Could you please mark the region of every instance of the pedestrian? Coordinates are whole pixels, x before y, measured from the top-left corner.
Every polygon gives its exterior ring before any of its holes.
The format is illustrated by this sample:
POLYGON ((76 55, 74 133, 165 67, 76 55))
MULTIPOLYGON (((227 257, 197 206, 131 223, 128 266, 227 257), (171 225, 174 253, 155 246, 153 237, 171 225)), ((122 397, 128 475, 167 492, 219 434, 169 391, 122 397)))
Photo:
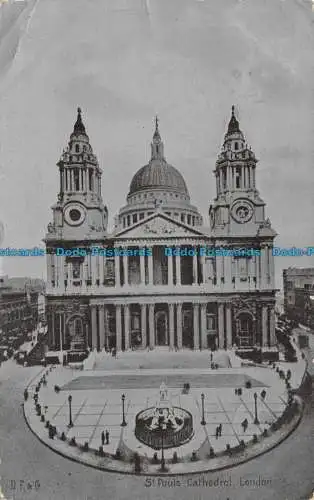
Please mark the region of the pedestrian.
POLYGON ((26 388, 24 391, 24 400, 27 401, 28 397, 28 392, 26 388))
POLYGON ((248 426, 248 422, 246 418, 241 424, 242 427, 244 432, 246 431, 248 426))
POLYGON ((105 434, 106 440, 106 444, 109 444, 109 432, 107 429, 105 434))
POLYGON ((219 437, 221 437, 222 433, 222 424, 220 424, 218 429, 219 437))
POLYGON ((217 425, 216 430, 216 434, 215 432, 216 438, 217 439, 218 439, 219 433, 219 429, 217 425))
POLYGON ((102 446, 103 446, 105 442, 105 434, 103 430, 101 434, 101 438, 102 446))

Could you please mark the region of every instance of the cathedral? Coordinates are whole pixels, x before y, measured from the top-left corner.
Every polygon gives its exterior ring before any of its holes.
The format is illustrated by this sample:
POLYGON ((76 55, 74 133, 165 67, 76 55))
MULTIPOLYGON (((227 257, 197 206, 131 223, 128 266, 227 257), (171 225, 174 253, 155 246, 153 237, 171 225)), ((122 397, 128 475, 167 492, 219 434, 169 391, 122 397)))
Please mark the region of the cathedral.
POLYGON ((107 350, 152 349, 164 345, 171 349, 235 349, 243 358, 258 350, 262 359, 274 360, 278 358, 275 333, 275 276, 272 249, 276 234, 265 214, 265 205, 256 186, 256 168, 258 161, 246 143, 233 107, 231 117, 215 167, 216 196, 209 208, 209 226, 204 225, 202 216, 192 203, 186 183, 180 172, 167 161, 157 119, 151 145, 151 157, 148 163, 137 171, 131 181, 125 204, 116 216, 114 230, 108 231, 108 211, 102 200, 102 172, 89 140, 80 109, 69 142, 58 163, 60 187, 56 203, 52 206, 53 218, 46 233, 47 280, 46 297, 49 343, 50 350, 82 351, 88 349, 107 350))

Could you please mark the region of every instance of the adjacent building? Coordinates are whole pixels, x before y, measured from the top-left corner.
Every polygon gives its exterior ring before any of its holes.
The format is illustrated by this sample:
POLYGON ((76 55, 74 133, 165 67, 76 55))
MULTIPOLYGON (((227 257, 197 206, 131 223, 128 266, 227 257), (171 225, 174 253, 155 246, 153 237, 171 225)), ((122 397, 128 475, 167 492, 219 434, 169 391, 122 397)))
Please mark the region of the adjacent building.
MULTIPOLYGON (((69 142, 58 163, 60 187, 56 202, 52 208, 53 218, 46 235, 47 268, 46 307, 50 349, 113 348, 119 350, 154 348, 159 345, 177 349, 236 348, 243 351, 259 348, 265 357, 276 358, 274 258, 271 251, 276 234, 265 214, 265 203, 259 193, 256 182, 257 160, 253 151, 246 143, 233 107, 228 127, 215 167, 216 196, 209 208, 210 228, 204 225, 202 216, 191 200, 187 185, 181 173, 167 161, 157 118, 151 144, 151 156, 147 164, 140 168, 131 179, 125 204, 116 216, 114 229, 108 232, 108 210, 102 199, 101 183, 103 174, 93 150, 83 122, 80 108, 69 142)), ((108 185, 110 180, 105 170, 104 176, 108 185)), ((200 177, 199 182, 208 182, 200 177)))
POLYGON ((36 326, 38 318, 37 305, 37 301, 38 293, 33 291, 18 290, 11 285, 10 280, 7 276, 0 276, 0 342, 14 347, 20 343, 28 332, 32 331, 36 326))
POLYGON ((288 268, 283 271, 284 299, 285 314, 290 318, 294 319, 307 326, 314 328, 314 268, 288 268))

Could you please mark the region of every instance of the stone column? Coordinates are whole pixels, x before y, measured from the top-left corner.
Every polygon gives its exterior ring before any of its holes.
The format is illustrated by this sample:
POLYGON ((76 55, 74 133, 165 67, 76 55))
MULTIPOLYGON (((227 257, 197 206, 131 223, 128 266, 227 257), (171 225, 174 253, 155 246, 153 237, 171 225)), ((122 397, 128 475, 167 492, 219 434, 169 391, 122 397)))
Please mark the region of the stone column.
POLYGON ((104 273, 105 257, 103 256, 99 256, 99 276, 100 286, 103 286, 104 280, 104 273))
POLYGON ((201 283, 203 284, 206 283, 206 271, 205 256, 203 255, 201 256, 200 257, 201 269, 202 279, 201 283))
POLYGON ((168 286, 173 286, 173 257, 172 255, 168 255, 168 286))
POLYGON ((47 254, 47 273, 47 283, 49 287, 51 287, 52 275, 52 265, 53 259, 52 261, 52 256, 51 254, 47 254))
POLYGON ((178 255, 175 256, 176 272, 176 285, 181 285, 181 265, 180 256, 178 255))
POLYGON ((104 305, 100 305, 99 308, 99 345, 101 351, 105 345, 105 324, 104 309, 104 305))
POLYGON ((202 349, 206 349, 207 347, 207 332, 206 317, 207 305, 206 303, 202 303, 200 307, 201 315, 201 347, 202 349))
POLYGON ((226 307, 226 330, 227 344, 227 348, 230 349, 232 348, 232 330, 231 311, 231 306, 228 304, 226 307))
POLYGON ((194 344, 194 350, 199 350, 199 304, 195 304, 194 302, 193 307, 193 324, 194 344))
POLYGON ((120 269, 120 257, 116 255, 115 256, 115 287, 119 287, 121 286, 120 269))
POLYGON ((222 261, 223 257, 218 255, 216 257, 216 272, 217 284, 220 285, 221 283, 221 279, 223 276, 223 266, 222 261))
POLYGON ((261 257, 261 286, 262 288, 266 288, 267 286, 267 275, 268 271, 267 267, 267 254, 268 250, 267 246, 265 246, 262 248, 261 257))
POLYGON ((125 343, 125 350, 128 350, 130 347, 130 309, 129 304, 125 304, 124 307, 124 323, 125 343))
POLYGON ((127 286, 129 285, 128 276, 128 257, 127 255, 123 255, 123 286, 127 286))
POLYGON ((121 306, 122 305, 118 304, 116 306, 116 348, 117 352, 122 350, 122 325, 121 310, 121 306))
POLYGON ((154 304, 149 304, 149 346, 150 348, 154 348, 155 344, 155 340, 154 315, 154 304))
POLYGON ((152 247, 152 255, 147 257, 148 261, 148 282, 149 286, 153 286, 154 285, 153 268, 153 256, 154 252, 152 247))
POLYGON ((172 350, 174 347, 174 304, 170 303, 169 306, 169 346, 172 350))
POLYGON ((97 328, 97 310, 95 305, 91 306, 91 311, 92 335, 92 349, 98 348, 97 347, 97 339, 98 335, 97 328))
POLYGON ((198 283, 198 271, 197 260, 197 256, 196 251, 198 250, 195 250, 195 253, 192 258, 193 258, 193 285, 197 285, 198 283))
POLYGON ((275 331, 276 323, 274 306, 272 306, 270 310, 270 346, 272 347, 276 345, 277 344, 275 331))
POLYGON ((73 192, 74 190, 74 171, 71 167, 70 172, 70 191, 73 192))
POLYGON ((176 320, 177 326, 177 347, 178 349, 182 349, 182 303, 178 303, 176 306, 176 316, 177 322, 176 320))
POLYGON ((268 346, 268 310, 267 306, 264 305, 262 308, 262 346, 264 347, 268 346))
POLYGON ((268 286, 272 289, 273 288, 275 288, 275 276, 274 259, 272 247, 269 246, 268 249, 269 268, 269 271, 270 281, 268 286))
POLYGON ((51 315, 51 319, 52 335, 52 345, 54 348, 56 343, 55 334, 55 312, 56 311, 52 310, 51 315))
POLYGON ((219 304, 218 307, 218 324, 219 344, 219 349, 223 349, 224 347, 224 304, 219 304))
POLYGON ((145 348, 147 344, 147 326, 146 328, 147 322, 146 324, 147 318, 147 308, 146 304, 141 304, 141 327, 142 343, 142 347, 145 348))
POLYGON ((145 257, 144 255, 140 255, 140 283, 141 285, 145 285, 145 257))

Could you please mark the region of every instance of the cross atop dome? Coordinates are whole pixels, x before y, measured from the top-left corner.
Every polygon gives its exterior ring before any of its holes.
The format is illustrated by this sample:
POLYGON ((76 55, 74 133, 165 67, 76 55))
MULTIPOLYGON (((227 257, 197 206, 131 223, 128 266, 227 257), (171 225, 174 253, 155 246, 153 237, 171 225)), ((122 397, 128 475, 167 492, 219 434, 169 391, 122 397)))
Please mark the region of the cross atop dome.
POLYGON ((229 122, 228 128, 228 132, 226 133, 231 134, 236 132, 240 132, 239 123, 235 116, 235 107, 233 104, 232 109, 232 113, 231 118, 229 122))
POLYGON ((80 107, 78 107, 77 110, 77 118, 76 123, 75 123, 73 132, 75 135, 79 135, 81 134, 86 135, 86 130, 82 120, 82 112, 80 107))
POLYGON ((157 114, 155 117, 155 129, 153 137, 153 141, 156 142, 161 143, 161 138, 159 130, 159 120, 157 114))

